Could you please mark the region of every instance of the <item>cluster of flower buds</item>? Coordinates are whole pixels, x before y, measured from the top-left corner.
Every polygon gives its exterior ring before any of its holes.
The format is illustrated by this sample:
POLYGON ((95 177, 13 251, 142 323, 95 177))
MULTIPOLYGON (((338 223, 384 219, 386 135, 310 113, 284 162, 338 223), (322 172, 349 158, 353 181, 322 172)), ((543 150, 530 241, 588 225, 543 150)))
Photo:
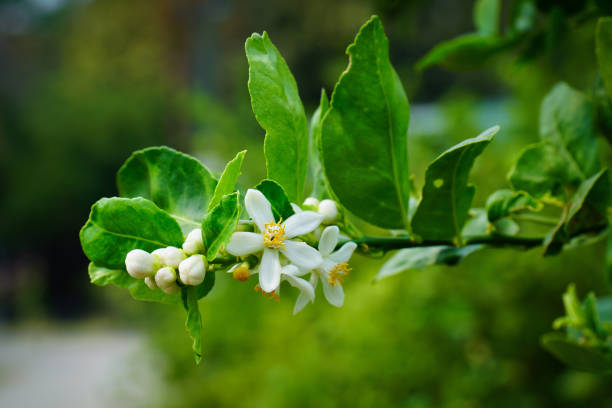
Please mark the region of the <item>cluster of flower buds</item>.
POLYGON ((304 208, 317 212, 323 216, 322 224, 328 225, 332 224, 337 220, 338 216, 338 210, 336 202, 330 199, 325 199, 320 201, 316 198, 312 197, 307 197, 303 204, 304 208))
POLYGON ((207 259, 201 254, 205 251, 202 239, 202 233, 200 229, 194 229, 188 235, 181 249, 174 247, 161 248, 149 253, 140 249, 134 249, 127 254, 125 262, 127 272, 136 279, 144 279, 145 284, 152 290, 159 289, 168 294, 176 293, 180 288, 177 282, 177 277, 182 284, 196 286, 203 282, 207 268, 207 259))

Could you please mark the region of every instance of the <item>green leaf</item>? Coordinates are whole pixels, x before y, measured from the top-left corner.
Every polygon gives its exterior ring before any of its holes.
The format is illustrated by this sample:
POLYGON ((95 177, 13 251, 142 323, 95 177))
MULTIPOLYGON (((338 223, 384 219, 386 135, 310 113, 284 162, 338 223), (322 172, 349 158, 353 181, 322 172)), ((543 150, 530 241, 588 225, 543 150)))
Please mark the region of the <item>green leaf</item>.
POLYGON ((606 275, 607 281, 610 286, 612 286, 612 234, 609 230, 607 240, 605 257, 606 267, 606 275))
POLYGON ((236 155, 232 160, 228 162, 222 174, 221 175, 214 191, 213 197, 208 204, 208 212, 218 205, 223 196, 230 194, 235 191, 237 180, 241 173, 241 168, 244 157, 246 153, 245 149, 236 155))
POLYGON ((329 108, 329 101, 326 92, 322 88, 320 103, 318 107, 313 114, 310 122, 309 171, 310 185, 312 185, 312 191, 311 196, 321 199, 329 196, 325 174, 321 162, 321 155, 320 144, 322 124, 323 119, 329 108))
POLYGON ((183 305, 187 313, 187 317, 185 323, 185 327, 189 336, 193 339, 192 347, 196 364, 200 363, 202 355, 202 320, 198 302, 198 297, 196 287, 190 286, 186 286, 181 289, 181 296, 183 303, 183 305))
POLYGON ((473 12, 474 23, 479 33, 484 36, 493 36, 497 34, 499 30, 500 8, 500 0, 476 0, 473 12))
POLYGON ((264 147, 268 177, 278 182, 285 190, 291 201, 301 203, 304 198, 304 188, 307 175, 308 155, 308 128, 307 121, 296 83, 285 61, 270 40, 265 31, 262 36, 256 33, 246 40, 245 48, 249 66, 249 78, 248 87, 251 97, 252 109, 259 124, 266 132, 264 147))
POLYGON ((382 24, 378 17, 374 16, 361 28, 354 41, 347 49, 350 60, 347 70, 342 74, 332 94, 331 105, 323 121, 321 139, 322 158, 326 175, 334 194, 345 208, 357 216, 375 225, 386 228, 410 228, 407 215, 410 185, 407 151, 407 135, 409 119, 409 104, 400 80, 389 60, 389 48, 382 24))
POLYGON ((416 69, 421 71, 435 65, 440 65, 449 69, 469 69, 478 68, 488 61, 489 58, 501 51, 512 43, 496 37, 483 36, 479 33, 471 33, 459 36, 455 38, 438 44, 416 63, 416 69))
POLYGON ((124 269, 110 269, 95 264, 91 262, 88 267, 88 271, 91 283, 100 286, 105 286, 111 284, 124 289, 127 289, 133 298, 139 300, 157 302, 167 304, 179 304, 181 300, 178 292, 171 295, 167 294, 160 290, 152 290, 145 284, 143 279, 136 279, 132 277, 124 269))
POLYGON ((476 158, 491 141, 500 128, 496 126, 486 130, 477 137, 468 139, 444 152, 429 165, 427 169, 421 200, 412 221, 412 230, 424 239, 431 240, 452 240, 461 241, 460 234, 467 217, 475 192, 474 186, 468 184, 468 176, 476 158))
POLYGON ((125 257, 130 250, 141 249, 150 252, 158 248, 169 246, 182 247, 184 238, 178 223, 167 213, 159 208, 152 202, 143 198, 126 199, 114 197, 101 199, 93 205, 89 219, 80 232, 80 239, 83 250, 87 257, 98 265, 110 268, 124 268, 125 257))
POLYGON ((171 214, 179 223, 185 235, 193 229, 198 228, 206 212, 209 200, 212 198, 217 182, 209 170, 201 163, 197 159, 167 147, 153 147, 134 152, 120 169, 117 175, 117 184, 121 196, 130 198, 141 197, 151 200, 160 208, 171 214))
POLYGON ((203 240, 206 250, 206 256, 208 261, 214 260, 220 250, 224 248, 231 238, 232 235, 240 218, 241 212, 239 193, 235 192, 224 196, 216 207, 213 208, 204 218, 202 222, 202 230, 203 240))
POLYGON ((538 211, 542 209, 542 204, 525 192, 508 190, 504 189, 505 190, 499 190, 490 195, 486 203, 487 215, 490 222, 495 222, 511 214, 525 210, 538 211))
POLYGON ((568 339, 560 333, 550 333, 543 336, 541 340, 544 347, 557 358, 574 369, 591 372, 608 372, 612 370, 612 355, 608 352, 599 348, 582 346, 576 342, 568 339))
POLYGON ((600 72, 606 88, 608 95, 612 97, 612 17, 603 17, 598 20, 596 32, 596 51, 600 72))
POLYGON ((272 180, 263 180, 254 188, 262 192, 271 204, 272 209, 274 216, 277 221, 281 220, 285 220, 294 214, 293 208, 291 207, 289 199, 283 188, 279 184, 272 180))
POLYGON ((459 248, 451 246, 438 246, 411 248, 400 249, 381 267, 375 279, 378 280, 410 270, 419 270, 431 265, 438 264, 455 265, 465 257, 485 246, 481 244, 476 245, 470 245, 459 248))
POLYGON ((607 218, 606 213, 610 195, 610 183, 607 169, 604 169, 599 172, 582 183, 566 207, 558 225, 555 228, 546 238, 543 244, 545 248, 545 255, 557 254, 562 248, 564 243, 568 242, 571 237, 584 231, 588 231, 594 228, 603 227, 607 224, 607 218))

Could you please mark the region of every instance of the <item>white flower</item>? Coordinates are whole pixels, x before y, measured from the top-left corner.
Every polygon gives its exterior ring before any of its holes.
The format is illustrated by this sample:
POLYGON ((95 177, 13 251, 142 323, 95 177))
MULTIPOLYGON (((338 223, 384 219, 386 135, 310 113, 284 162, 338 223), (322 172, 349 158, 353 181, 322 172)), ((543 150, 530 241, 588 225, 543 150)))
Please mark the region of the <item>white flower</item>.
POLYGON ((127 272, 133 277, 137 279, 141 279, 153 275, 158 267, 160 266, 154 256, 143 250, 139 249, 134 249, 126 255, 125 263, 127 272))
MULTIPOLYGON (((292 286, 297 288, 300 292, 299 296, 303 297, 309 301, 314 301, 315 295, 314 287, 307 281, 299 277, 308 272, 302 272, 303 270, 291 264, 281 267, 281 281, 287 281, 292 286)), ((272 298, 278 301, 280 300, 280 284, 273 292, 267 292, 263 291, 264 295, 272 298)), ((255 290, 261 290, 260 286, 256 286, 255 290)), ((252 272, 255 273, 259 273, 259 268, 252 272)), ((295 315, 299 310, 294 310, 295 315)))
MULTIPOLYGON (((332 252, 338 243, 339 231, 338 226, 328 226, 322 233, 318 248, 323 260, 320 266, 312 271, 310 280, 310 284, 315 288, 320 277, 322 282, 324 294, 329 303, 340 308, 343 305, 344 295, 342 287, 343 279, 351 270, 348 266, 348 262, 357 246, 354 242, 346 242, 339 250, 332 252)), ((294 313, 299 312, 311 299, 301 293, 296 302, 294 313)))
POLYGON ((159 288, 163 291, 168 294, 173 294, 180 289, 176 283, 176 273, 174 269, 166 266, 167 267, 160 268, 155 275, 155 282, 159 288))
POLYGON ((261 232, 235 232, 226 248, 227 252, 238 257, 263 251, 260 267, 259 280, 261 288, 266 292, 272 292, 279 286, 281 275, 280 252, 294 264, 308 270, 315 268, 322 262, 321 256, 317 250, 311 247, 307 243, 291 239, 310 232, 317 228, 324 217, 316 212, 304 211, 293 215, 283 222, 275 222, 270 203, 260 191, 249 188, 245 197, 245 205, 247 212, 261 232))
POLYGON ((180 279, 185 285, 189 285, 196 286, 202 283, 205 277, 207 265, 207 262, 205 257, 201 255, 193 255, 188 258, 182 261, 179 265, 179 275, 180 279))
POLYGON ((314 197, 309 197, 305 199, 303 203, 303 206, 307 207, 316 211, 318 208, 320 203, 318 199, 314 197))
POLYGON ((324 216, 323 224, 331 224, 337 219, 338 215, 338 210, 335 201, 328 199, 326 199, 321 201, 318 207, 318 212, 324 216))
POLYGON ((170 247, 162 248, 158 249, 152 252, 152 255, 157 256, 161 262, 166 266, 176 269, 179 265, 186 257, 184 252, 180 249, 175 247, 169 246, 170 247))
POLYGON ((183 251, 188 255, 192 255, 200 253, 203 253, 205 248, 202 237, 202 233, 201 229, 197 228, 189 232, 185 241, 182 246, 183 251))

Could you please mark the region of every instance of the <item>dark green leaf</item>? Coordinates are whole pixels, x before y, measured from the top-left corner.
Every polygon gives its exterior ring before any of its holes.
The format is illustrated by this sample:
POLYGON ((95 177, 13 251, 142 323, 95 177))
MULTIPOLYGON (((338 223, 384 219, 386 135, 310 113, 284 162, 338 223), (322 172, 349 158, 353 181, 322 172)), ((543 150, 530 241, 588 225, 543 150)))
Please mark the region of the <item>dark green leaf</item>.
POLYGON ((525 210, 539 211, 543 205, 525 192, 521 191, 503 190, 498 190, 489 197, 486 205, 488 218, 490 222, 494 222, 507 216, 513 213, 525 210))
POLYGON ((377 226, 388 228, 410 228, 407 215, 410 185, 407 151, 407 135, 409 119, 409 104, 400 80, 389 60, 389 46, 380 19, 374 16, 361 28, 354 41, 347 49, 350 60, 347 70, 342 74, 333 92, 330 108, 323 121, 321 139, 323 166, 331 189, 344 207, 359 217, 377 226))
POLYGON ((455 265, 463 258, 484 247, 484 245, 479 244, 477 245, 470 245, 459 248, 451 246, 437 246, 401 249, 392 256, 382 267, 376 276, 376 280, 378 280, 410 270, 419 270, 431 265, 438 264, 455 265))
POLYGON ((214 207, 218 205, 224 195, 231 194, 235 189, 237 180, 241 173, 241 168, 244 157, 246 153, 246 150, 240 152, 229 162, 227 164, 219 179, 212 198, 209 203, 207 211, 211 211, 214 207))
POLYGON ((206 250, 206 256, 209 262, 214 260, 220 250, 224 248, 231 238, 232 235, 240 218, 241 212, 239 193, 235 192, 224 196, 216 207, 213 208, 204 218, 202 222, 202 230, 203 240, 206 250))
POLYGON ((604 350, 598 348, 582 346, 576 342, 568 339, 560 333, 550 333, 542 336, 542 345, 557 358, 573 368, 579 370, 593 372, 607 372, 612 370, 612 355, 604 350))
POLYGON ((206 212, 209 201, 212 197, 217 181, 206 167, 196 159, 167 147, 152 147, 133 153, 120 169, 117 175, 117 182, 120 195, 124 197, 142 197, 153 201, 157 206, 171 214, 179 223, 185 235, 193 229, 198 228, 206 212))
POLYGON ((81 245, 86 256, 98 265, 110 268, 124 268, 125 257, 130 250, 141 249, 150 252, 158 248, 169 246, 181 247, 183 243, 183 235, 177 222, 167 213, 159 208, 152 202, 143 198, 125 199, 127 198, 103 198, 93 205, 89 219, 80 232, 81 245))
POLYGON ((181 296, 184 307, 187 313, 187 317, 185 323, 186 330, 193 341, 192 347, 196 364, 200 363, 202 355, 202 320, 198 303, 198 296, 196 287, 190 286, 186 286, 181 289, 181 296))
POLYGON ((291 201, 301 203, 304 198, 304 188, 307 175, 308 155, 308 128, 307 121, 296 83, 285 61, 270 40, 265 31, 263 35, 253 34, 246 42, 245 46, 249 67, 249 79, 248 86, 251 97, 252 108, 257 120, 266 133, 264 145, 268 177, 278 182, 285 190, 291 201))
POLYGON ((608 95, 612 97, 612 17, 603 17, 598 20, 596 34, 596 51, 600 72, 606 88, 608 95))
POLYGON ((123 269, 110 269, 99 266, 91 262, 88 268, 89 277, 92 283, 99 286, 105 286, 111 284, 128 290, 133 298, 142 301, 150 301, 168 304, 179 304, 181 300, 178 292, 171 295, 167 294, 160 290, 152 290, 146 286, 143 279, 136 279, 132 277, 123 269))
POLYGON ((500 9, 501 7, 500 0, 476 0, 473 13, 474 23, 478 32, 484 36, 493 36, 497 34, 499 30, 500 9))
POLYGON ((500 127, 496 126, 485 131, 475 138, 468 139, 444 152, 429 165, 426 172, 426 178, 421 200, 412 221, 413 231, 424 239, 437 240, 460 240, 460 234, 467 217, 476 190, 472 185, 468 185, 468 176, 476 158, 490 142, 498 131, 500 127))
POLYGON ((294 213, 287 195, 281 186, 273 180, 262 180, 255 188, 260 191, 261 191, 271 204, 273 213, 277 221, 281 220, 285 220, 294 214, 294 213))
POLYGON ((421 59, 417 62, 416 67, 419 70, 424 70, 435 65, 440 65, 450 69, 472 69, 482 66, 491 57, 508 46, 508 42, 496 37, 483 36, 478 33, 473 33, 469 34, 465 34, 450 40, 438 44, 421 59))

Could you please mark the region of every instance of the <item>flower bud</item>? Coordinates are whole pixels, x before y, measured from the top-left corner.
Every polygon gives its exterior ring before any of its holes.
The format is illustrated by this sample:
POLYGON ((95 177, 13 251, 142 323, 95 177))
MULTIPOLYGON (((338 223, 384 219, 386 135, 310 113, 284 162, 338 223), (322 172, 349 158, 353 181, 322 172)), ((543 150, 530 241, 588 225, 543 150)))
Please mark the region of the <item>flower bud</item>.
POLYGON ((204 256, 200 255, 193 255, 181 262, 179 266, 179 274, 181 282, 187 285, 197 286, 202 283, 205 277, 207 266, 207 262, 204 256))
POLYGON ((175 293, 180 290, 180 288, 177 284, 176 281, 169 286, 165 288, 161 288, 161 290, 165 293, 170 295, 175 293))
POLYGON ((159 288, 155 282, 155 278, 150 276, 148 276, 144 278, 144 282, 151 290, 155 290, 159 288))
POLYGON ((242 262, 244 263, 237 264, 232 267, 228 270, 228 273, 232 273, 233 278, 238 281, 243 282, 249 279, 250 273, 249 266, 248 262, 242 262))
POLYGON ((323 223, 325 224, 329 224, 333 223, 336 219, 338 215, 338 209, 336 203, 332 200, 326 199, 321 201, 318 208, 318 212, 324 216, 323 223))
POLYGON ((135 249, 127 253, 125 260, 125 263, 127 271, 133 278, 141 279, 154 274, 158 266, 159 266, 154 256, 143 250, 139 249, 135 249))
POLYGON ((171 287, 176 284, 176 274, 175 270, 169 267, 164 267, 159 269, 155 275, 155 282, 157 286, 163 290, 171 287))
POLYGON ((176 269, 180 263, 182 261, 186 258, 185 253, 181 249, 174 247, 168 246, 170 247, 162 248, 158 249, 152 252, 152 255, 157 256, 162 264, 168 267, 176 269))
POLYGON ((182 246, 183 250, 186 254, 191 255, 199 253, 203 253, 205 248, 202 237, 202 232, 200 228, 192 230, 188 235, 186 239, 182 246))
POLYGON ((309 197, 304 200, 303 205, 304 206, 308 209, 312 209, 311 210, 317 211, 318 207, 319 207, 320 203, 318 199, 314 197, 309 197))

